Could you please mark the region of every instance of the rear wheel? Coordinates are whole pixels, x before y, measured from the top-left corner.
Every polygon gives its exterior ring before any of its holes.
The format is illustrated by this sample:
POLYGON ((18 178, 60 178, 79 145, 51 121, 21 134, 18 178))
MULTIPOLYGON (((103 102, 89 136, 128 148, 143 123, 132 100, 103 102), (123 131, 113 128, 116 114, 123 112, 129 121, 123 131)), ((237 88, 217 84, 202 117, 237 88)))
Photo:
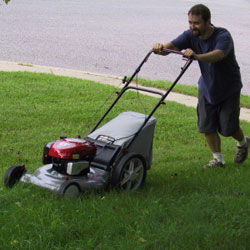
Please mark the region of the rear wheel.
POLYGON ((25 167, 20 165, 12 165, 7 171, 5 175, 4 181, 4 185, 7 187, 11 188, 20 180, 22 176, 26 171, 25 167))
POLYGON ((71 199, 74 198, 78 198, 80 196, 81 192, 81 190, 79 184, 73 181, 65 181, 60 187, 57 193, 57 197, 59 198, 63 197, 71 199))
POLYGON ((111 180, 111 184, 114 186, 127 191, 134 191, 138 189, 144 182, 146 177, 146 164, 144 159, 141 155, 133 153, 128 153, 128 154, 124 156, 118 164, 113 170, 111 180))

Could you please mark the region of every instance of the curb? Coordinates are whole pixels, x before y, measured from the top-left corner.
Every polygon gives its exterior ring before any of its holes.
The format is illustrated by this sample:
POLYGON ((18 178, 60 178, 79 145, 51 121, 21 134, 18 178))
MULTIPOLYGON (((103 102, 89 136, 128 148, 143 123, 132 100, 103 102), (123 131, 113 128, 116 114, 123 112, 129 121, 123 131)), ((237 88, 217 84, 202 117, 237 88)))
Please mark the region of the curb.
MULTIPOLYGON (((24 71, 38 73, 46 73, 61 76, 73 77, 98 82, 103 84, 107 84, 118 87, 121 83, 123 77, 117 77, 117 76, 88 72, 76 70, 67 69, 56 67, 44 66, 29 64, 20 63, 12 62, 0 61, 0 71, 4 71, 11 72, 19 71, 24 72, 24 71)), ((196 108, 197 102, 197 98, 190 96, 173 92, 171 92, 167 97, 166 101, 172 101, 191 107, 196 108)), ((245 108, 241 108, 240 119, 245 121, 250 122, 250 109, 245 108)), ((148 87, 144 87, 144 88, 158 91, 163 93, 165 91, 154 88, 148 87)), ((145 93, 145 94, 156 97, 156 95, 149 93, 145 93)))

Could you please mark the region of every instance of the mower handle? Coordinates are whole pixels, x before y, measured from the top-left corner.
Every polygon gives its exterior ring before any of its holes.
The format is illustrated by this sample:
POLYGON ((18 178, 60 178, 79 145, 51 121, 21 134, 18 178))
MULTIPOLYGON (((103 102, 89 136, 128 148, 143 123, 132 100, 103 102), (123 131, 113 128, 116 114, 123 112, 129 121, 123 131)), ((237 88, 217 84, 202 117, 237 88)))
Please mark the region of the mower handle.
MULTIPOLYGON (((97 129, 97 128, 110 111, 120 98, 127 89, 132 89, 132 88, 133 87, 128 87, 136 75, 140 72, 141 68, 147 61, 153 52, 153 50, 150 50, 145 57, 133 74, 127 82, 125 79, 125 77, 123 81, 125 85, 122 89, 120 93, 119 91, 117 97, 98 122, 91 131, 90 133, 91 133, 97 129)), ((155 92, 154 94, 158 94, 162 96, 159 102, 158 103, 145 120, 144 124, 141 127, 136 134, 138 134, 159 106, 164 103, 164 100, 168 95, 177 83, 177 82, 181 77, 190 65, 192 63, 193 59, 191 59, 185 58, 187 62, 185 64, 181 69, 181 71, 179 75, 164 95, 158 92, 157 93, 155 92)), ((183 56, 183 53, 180 51, 168 49, 163 49, 165 52, 178 54, 183 56)), ((129 144, 128 146, 135 140, 133 139, 132 139, 129 144)), ((133 88, 133 89, 142 90, 141 88, 133 88)), ((155 91, 147 91, 152 93, 155 91)), ((145 92, 146 90, 142 89, 144 90, 145 92)))

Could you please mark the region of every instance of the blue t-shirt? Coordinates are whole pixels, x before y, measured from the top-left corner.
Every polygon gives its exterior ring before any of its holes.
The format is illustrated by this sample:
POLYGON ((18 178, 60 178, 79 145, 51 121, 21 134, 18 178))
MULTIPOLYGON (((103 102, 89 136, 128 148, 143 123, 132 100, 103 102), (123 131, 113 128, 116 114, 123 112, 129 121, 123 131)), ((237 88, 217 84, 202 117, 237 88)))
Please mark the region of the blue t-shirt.
POLYGON ((193 36, 191 29, 184 32, 171 42, 175 45, 174 46, 181 50, 189 48, 193 50, 197 54, 201 54, 210 52, 214 50, 221 50, 224 52, 224 56, 223 60, 215 63, 201 62, 199 60, 199 64, 201 72, 201 76, 198 83, 199 85, 199 89, 205 97, 209 103, 213 104, 217 104, 234 94, 234 93, 239 92, 242 87, 241 77, 240 73, 240 69, 237 62, 235 57, 233 40, 230 34, 226 29, 222 28, 214 27, 214 31, 211 37, 203 41, 199 36, 193 36))

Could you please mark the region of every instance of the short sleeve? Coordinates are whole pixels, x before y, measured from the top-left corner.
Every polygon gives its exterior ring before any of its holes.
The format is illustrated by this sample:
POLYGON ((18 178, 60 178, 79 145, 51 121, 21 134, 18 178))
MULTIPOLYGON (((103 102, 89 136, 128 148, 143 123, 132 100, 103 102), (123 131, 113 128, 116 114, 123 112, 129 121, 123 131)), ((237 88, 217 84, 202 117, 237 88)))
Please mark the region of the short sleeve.
POLYGON ((228 31, 224 31, 224 32, 218 35, 216 40, 216 44, 214 49, 217 50, 222 50, 224 52, 225 56, 227 56, 233 47, 233 41, 231 36, 229 32, 228 31))
POLYGON ((190 31, 188 30, 186 31, 185 31, 180 35, 178 37, 171 41, 175 47, 176 47, 180 50, 186 49, 190 47, 191 47, 190 42, 190 31))

